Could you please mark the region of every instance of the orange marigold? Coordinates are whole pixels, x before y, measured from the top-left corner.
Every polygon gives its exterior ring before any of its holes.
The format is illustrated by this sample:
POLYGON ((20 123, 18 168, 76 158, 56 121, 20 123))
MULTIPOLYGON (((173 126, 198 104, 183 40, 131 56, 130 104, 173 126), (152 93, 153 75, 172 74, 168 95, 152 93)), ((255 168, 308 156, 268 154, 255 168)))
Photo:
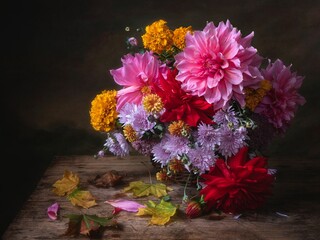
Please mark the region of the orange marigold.
POLYGON ((182 50, 185 46, 185 37, 187 33, 188 32, 192 33, 193 31, 191 26, 187 26, 189 27, 180 27, 174 30, 173 35, 173 44, 177 47, 182 50))
POLYGON ((257 89, 247 88, 244 89, 245 93, 245 97, 246 107, 253 111, 267 93, 272 87, 271 83, 268 80, 264 80, 260 82, 260 88, 257 89))
POLYGON ((174 172, 175 174, 181 172, 183 172, 185 169, 184 165, 181 160, 175 159, 174 159, 170 161, 169 166, 170 171, 174 172))
POLYGON ((168 130, 171 135, 182 136, 186 136, 188 135, 190 131, 190 127, 183 121, 181 120, 177 120, 179 121, 174 121, 168 126, 168 130))
POLYGON ((165 170, 162 170, 156 173, 156 179, 159 181, 167 181, 169 177, 168 176, 165 170))
POLYGON ((91 108, 89 113, 90 115, 90 122, 93 128, 98 131, 109 132, 109 131, 114 129, 117 117, 116 106, 116 99, 117 91, 115 90, 104 90, 93 99, 91 103, 91 108))
POLYGON ((135 131, 132 126, 133 125, 128 124, 123 127, 123 132, 125 137, 129 142, 133 142, 137 140, 137 135, 135 131))
POLYGON ((142 102, 144 108, 147 112, 152 113, 159 113, 163 108, 163 103, 160 97, 156 94, 149 94, 145 96, 144 95, 142 102))
POLYGON ((156 21, 150 25, 149 25, 145 28, 146 32, 142 37, 142 42, 143 40, 144 47, 154 52, 159 54, 165 50, 167 51, 171 49, 173 42, 173 33, 168 27, 166 24, 167 22, 161 19, 157 21, 156 21))

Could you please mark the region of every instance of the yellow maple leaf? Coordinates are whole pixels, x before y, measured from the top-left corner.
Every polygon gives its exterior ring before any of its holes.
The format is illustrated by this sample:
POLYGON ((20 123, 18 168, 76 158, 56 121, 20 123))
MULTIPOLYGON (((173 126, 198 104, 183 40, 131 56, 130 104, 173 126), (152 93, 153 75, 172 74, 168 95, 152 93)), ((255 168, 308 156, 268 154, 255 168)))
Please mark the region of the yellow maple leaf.
POLYGON ((97 205, 95 199, 89 191, 79 190, 78 185, 80 180, 78 176, 70 171, 69 170, 65 170, 64 175, 62 179, 56 181, 53 185, 54 188, 53 191, 55 193, 59 196, 67 196, 68 200, 75 206, 79 206, 85 208, 89 208, 93 206, 97 205))
POLYGON ((149 200, 145 208, 139 208, 138 212, 136 215, 140 216, 147 215, 151 215, 152 217, 149 223, 149 224, 156 225, 164 225, 169 221, 172 216, 174 216, 178 207, 169 202, 166 202, 163 200, 158 204, 150 200, 149 200))
POLYGON ((79 177, 75 174, 68 170, 65 170, 64 175, 62 179, 56 181, 53 185, 54 188, 53 191, 55 193, 59 196, 63 196, 67 195, 71 193, 76 189, 78 184, 79 184, 79 177))
POLYGON ((79 206, 85 208, 89 208, 93 206, 97 205, 95 199, 89 191, 80 190, 76 189, 69 195, 68 194, 68 198, 73 205, 75 206, 79 206))
POLYGON ((146 196, 153 195, 159 198, 167 195, 167 190, 173 190, 169 188, 164 184, 162 183, 153 184, 149 183, 145 183, 141 181, 132 181, 134 182, 130 182, 129 186, 125 188, 124 189, 125 192, 132 191, 134 197, 141 197, 146 196))

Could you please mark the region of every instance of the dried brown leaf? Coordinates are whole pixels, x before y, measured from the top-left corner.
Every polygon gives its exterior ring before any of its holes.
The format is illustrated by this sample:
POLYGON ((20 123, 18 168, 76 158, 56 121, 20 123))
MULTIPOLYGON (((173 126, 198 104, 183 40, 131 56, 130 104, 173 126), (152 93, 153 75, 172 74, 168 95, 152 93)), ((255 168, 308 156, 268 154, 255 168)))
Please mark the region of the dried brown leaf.
POLYGON ((88 182, 93 185, 94 185, 99 188, 105 188, 114 187, 120 184, 122 181, 125 174, 123 173, 121 173, 115 170, 111 170, 106 172, 102 175, 98 175, 92 179, 89 179, 88 182))

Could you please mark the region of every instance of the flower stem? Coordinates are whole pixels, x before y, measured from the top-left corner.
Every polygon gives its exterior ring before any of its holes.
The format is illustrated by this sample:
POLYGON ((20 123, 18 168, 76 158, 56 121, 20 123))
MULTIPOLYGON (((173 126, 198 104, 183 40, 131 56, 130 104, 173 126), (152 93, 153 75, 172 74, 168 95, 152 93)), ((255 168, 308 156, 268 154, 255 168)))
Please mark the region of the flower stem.
POLYGON ((186 201, 188 200, 188 195, 186 193, 186 189, 190 179, 192 173, 190 173, 187 179, 186 183, 184 187, 184 193, 183 200, 186 201))
POLYGON ((149 169, 146 165, 145 162, 141 162, 146 168, 149 174, 149 178, 150 184, 154 184, 152 182, 151 173, 149 169))

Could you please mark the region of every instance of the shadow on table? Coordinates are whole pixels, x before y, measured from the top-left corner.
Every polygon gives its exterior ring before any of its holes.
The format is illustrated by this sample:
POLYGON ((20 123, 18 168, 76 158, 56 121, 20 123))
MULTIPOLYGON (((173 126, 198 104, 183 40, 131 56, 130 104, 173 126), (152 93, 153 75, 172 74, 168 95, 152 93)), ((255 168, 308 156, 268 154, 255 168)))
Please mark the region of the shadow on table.
POLYGON ((2 234, 13 219, 36 186, 42 175, 51 162, 54 156, 65 155, 86 155, 95 154, 103 143, 101 136, 88 133, 86 130, 73 128, 71 123, 64 123, 53 126, 48 130, 44 130, 34 129, 24 124, 15 122, 14 120, 4 126, 7 128, 1 129, 1 136, 5 138, 5 143, 3 147, 2 158, 2 172, 0 176, 1 190, 1 207, 0 230, 0 236, 2 234))

